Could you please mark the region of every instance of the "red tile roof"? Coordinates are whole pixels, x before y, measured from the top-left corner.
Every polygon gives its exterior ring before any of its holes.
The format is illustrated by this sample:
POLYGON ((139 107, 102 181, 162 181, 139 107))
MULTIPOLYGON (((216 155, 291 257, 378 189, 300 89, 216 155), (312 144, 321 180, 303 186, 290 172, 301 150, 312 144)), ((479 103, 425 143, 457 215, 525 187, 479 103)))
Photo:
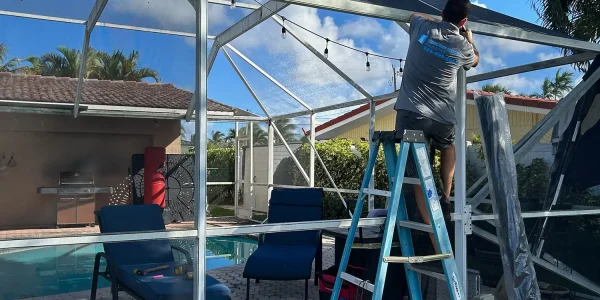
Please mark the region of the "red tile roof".
MULTIPOLYGON (((504 98, 506 104, 528 107, 547 109, 552 109, 557 103, 557 101, 549 99, 544 99, 522 96, 510 95, 506 94, 504 98)), ((369 104, 365 104, 356 109, 328 121, 316 127, 316 131, 318 132, 350 118, 368 110, 369 110, 369 104)), ((467 90, 467 99, 474 100, 473 90, 467 90)), ((380 105, 394 99, 396 98, 393 98, 376 101, 376 106, 380 105)), ((481 95, 493 95, 493 93, 482 91, 474 91, 481 95)))
MULTIPOLYGON (((180 89, 171 84, 124 81, 114 81, 85 79, 82 94, 82 104, 158 108, 181 109, 187 109, 194 93, 180 89)), ((8 100, 28 102, 69 103, 74 103, 77 86, 77 79, 75 78, 4 73, 0 72, 0 100, 8 100)), ((240 111, 236 108, 208 99, 208 111, 231 112, 240 111)))

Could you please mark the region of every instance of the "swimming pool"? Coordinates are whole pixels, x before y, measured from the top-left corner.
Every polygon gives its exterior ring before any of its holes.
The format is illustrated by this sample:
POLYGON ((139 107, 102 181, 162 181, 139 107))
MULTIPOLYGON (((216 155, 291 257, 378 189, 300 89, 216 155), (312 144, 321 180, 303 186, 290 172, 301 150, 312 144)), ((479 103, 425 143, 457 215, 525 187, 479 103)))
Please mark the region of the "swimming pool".
MULTIPOLYGON (((82 291, 89 291, 91 287, 91 279, 93 271, 93 266, 96 253, 104 251, 101 243, 91 245, 82 245, 47 247, 31 249, 0 255, 0 299, 7 300, 54 295, 82 291)), ((207 243, 207 270, 245 263, 250 254, 256 249, 258 243, 254 240, 241 238, 208 238, 207 243)), ((172 243, 190 251, 193 249, 193 239, 173 240, 172 243)), ((110 286, 107 281, 100 279, 99 288, 110 286)), ((176 255, 177 260, 184 258, 176 255)))

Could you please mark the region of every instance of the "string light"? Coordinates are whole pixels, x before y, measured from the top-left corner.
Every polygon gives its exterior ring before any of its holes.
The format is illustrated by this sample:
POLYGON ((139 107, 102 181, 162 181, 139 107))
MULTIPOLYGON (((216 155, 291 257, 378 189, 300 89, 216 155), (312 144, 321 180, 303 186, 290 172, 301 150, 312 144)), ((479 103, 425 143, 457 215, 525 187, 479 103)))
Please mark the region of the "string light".
POLYGON ((399 63, 399 68, 397 72, 397 75, 400 76, 401 76, 403 72, 402 61, 400 58, 399 63))
POLYGON ((387 56, 378 54, 374 54, 366 53, 362 50, 355 48, 327 38, 326 37, 306 28, 301 25, 294 22, 282 16, 268 7, 256 0, 252 0, 263 8, 268 10, 274 15, 278 16, 283 20, 282 25, 281 35, 282 39, 285 39, 287 34, 287 30, 285 26, 286 21, 293 24, 299 28, 325 40, 326 42, 326 47, 324 51, 324 55, 327 59, 329 54, 328 43, 331 42, 339 46, 344 47, 350 50, 358 52, 364 52, 367 56, 367 60, 366 67, 367 71, 371 71, 370 61, 369 63, 368 56, 370 55, 381 58, 389 59, 389 60, 401 62, 405 60, 401 58, 387 56))
POLYGON ((234 9, 236 6, 236 0, 231 0, 230 7, 232 9, 234 9))
POLYGON ((282 17, 283 22, 282 23, 283 25, 282 26, 281 35, 282 39, 285 39, 287 35, 286 32, 287 32, 285 27, 285 23, 286 19, 282 17))

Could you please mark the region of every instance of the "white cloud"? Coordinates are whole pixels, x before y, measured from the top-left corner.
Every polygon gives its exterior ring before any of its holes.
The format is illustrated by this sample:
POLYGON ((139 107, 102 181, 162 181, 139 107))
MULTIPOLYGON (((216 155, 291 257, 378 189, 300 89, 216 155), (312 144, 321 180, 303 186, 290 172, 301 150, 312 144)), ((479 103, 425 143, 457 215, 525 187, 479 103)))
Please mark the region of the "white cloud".
POLYGON ((379 22, 371 18, 361 17, 357 19, 357 20, 343 24, 340 28, 340 36, 344 37, 365 38, 378 38, 384 34, 384 28, 379 22))
POLYGON ((474 0, 476 1, 471 2, 471 4, 476 5, 480 7, 487 8, 487 5, 486 5, 482 3, 478 1, 480 0, 474 0))
POLYGON ((481 3, 477 0, 472 2, 471 3, 471 4, 485 8, 487 8, 487 6, 483 3, 481 3))
POLYGON ((538 90, 542 84, 542 80, 533 80, 530 78, 520 75, 512 75, 510 76, 504 77, 496 79, 491 83, 496 84, 500 84, 505 86, 511 90, 519 93, 523 93, 532 92, 538 90))
POLYGON ((488 67, 486 66, 497 67, 502 67, 506 66, 502 58, 494 55, 491 51, 486 51, 485 53, 481 53, 480 55, 480 59, 482 63, 482 67, 488 67))
MULTIPOLYGON (((108 1, 110 8, 116 12, 126 14, 130 14, 157 21, 167 29, 173 30, 178 29, 189 28, 195 24, 195 12, 188 0, 153 1, 139 0, 121 0, 117 1, 108 1)), ((233 19, 228 14, 228 6, 216 5, 209 5, 209 27, 213 26, 228 25, 233 23, 233 19)))
POLYGON ((535 44, 500 38, 476 35, 474 38, 474 41, 481 53, 485 49, 490 51, 501 55, 505 55, 517 53, 531 53, 538 49, 540 46, 535 44))
POLYGON ((558 58, 562 56, 561 54, 557 52, 551 53, 545 53, 541 52, 543 53, 538 53, 538 55, 537 56, 540 61, 543 61, 558 58))
MULTIPOLYGON (((331 76, 331 71, 322 69, 328 68, 301 44, 291 37, 282 41, 280 25, 271 21, 262 24, 236 39, 232 44, 242 52, 260 51, 261 55, 286 60, 284 76, 289 76, 292 71, 295 83, 306 89, 313 88, 321 94, 330 92, 331 96, 325 100, 326 104, 365 97, 355 92, 347 93, 343 95, 336 94, 340 91, 335 85, 349 85, 339 76, 331 76)), ((387 59, 381 59, 373 56, 369 56, 372 72, 366 72, 366 56, 364 52, 353 51, 329 42, 329 60, 333 63, 370 93, 375 95, 381 92, 388 92, 392 89, 388 84, 391 74, 391 62, 387 59)), ((359 47, 354 39, 342 36, 342 26, 338 26, 332 17, 320 18, 316 9, 297 6, 290 6, 281 13, 287 18, 333 41, 371 53, 378 53, 372 48, 359 47)), ((382 26, 378 45, 374 45, 382 54, 401 58, 405 57, 408 46, 407 34, 396 24, 392 23, 388 31, 382 26)), ((325 41, 321 38, 296 27, 288 23, 285 27, 297 34, 320 51, 325 48, 325 41)), ((372 24, 377 21, 371 21, 366 18, 360 22, 372 24)), ((374 33, 380 29, 367 30, 374 33)), ((270 74, 276 78, 278 74, 270 74)))

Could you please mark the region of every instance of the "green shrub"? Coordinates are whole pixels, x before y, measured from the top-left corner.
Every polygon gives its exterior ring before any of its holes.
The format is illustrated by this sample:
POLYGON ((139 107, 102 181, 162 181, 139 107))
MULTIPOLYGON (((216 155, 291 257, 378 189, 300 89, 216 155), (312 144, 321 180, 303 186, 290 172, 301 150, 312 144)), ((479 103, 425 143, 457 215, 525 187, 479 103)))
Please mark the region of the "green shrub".
POLYGON ((517 173, 518 195, 523 210, 538 210, 542 208, 542 204, 544 200, 550 179, 550 170, 548 165, 542 158, 537 158, 532 160, 531 164, 527 166, 518 163, 516 167, 517 173))
MULTIPOLYGON (((359 190, 364 174, 368 157, 369 142, 354 142, 344 139, 335 139, 315 144, 315 146, 324 163, 339 189, 359 190), (352 144, 360 154, 360 156, 355 155, 351 149, 352 144)), ((292 178, 287 182, 278 184, 290 184, 302 186, 306 185, 306 181, 294 164, 290 158, 285 158, 275 171, 275 178, 292 178)), ((324 219, 335 219, 348 218, 349 216, 336 192, 327 192, 324 201, 324 219)), ((387 174, 385 167, 383 151, 380 147, 377 157, 374 180, 376 189, 389 190, 387 174)), ((317 161, 315 165, 315 186, 322 187, 333 187, 320 163, 317 161)), ((308 167, 310 160, 310 144, 305 144, 296 150, 295 154, 301 164, 308 167)), ((441 196, 441 191, 439 171, 440 167, 439 150, 434 158, 433 170, 438 191, 441 196)), ((472 184, 479 177, 474 167, 467 166, 467 185, 472 184)), ((384 207, 385 197, 375 197, 375 207, 384 207)), ((348 200, 356 200, 357 194, 341 194, 348 200)), ((354 207, 352 204, 349 208, 353 211, 354 207)), ((366 204, 363 211, 367 210, 366 204)), ((410 190, 405 191, 410 194, 410 190)))
MULTIPOLYGON (((208 167, 207 172, 207 178, 208 182, 232 182, 235 178, 235 166, 234 168, 235 153, 234 148, 215 148, 207 150, 207 163, 208 167)), ((223 185, 221 186, 209 186, 207 191, 208 201, 211 205, 234 205, 234 197, 235 185, 223 185)))

